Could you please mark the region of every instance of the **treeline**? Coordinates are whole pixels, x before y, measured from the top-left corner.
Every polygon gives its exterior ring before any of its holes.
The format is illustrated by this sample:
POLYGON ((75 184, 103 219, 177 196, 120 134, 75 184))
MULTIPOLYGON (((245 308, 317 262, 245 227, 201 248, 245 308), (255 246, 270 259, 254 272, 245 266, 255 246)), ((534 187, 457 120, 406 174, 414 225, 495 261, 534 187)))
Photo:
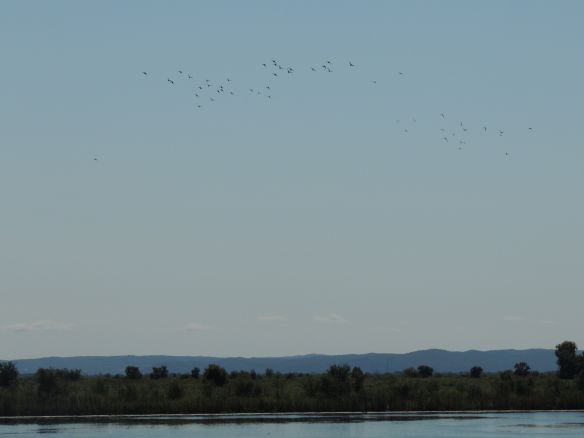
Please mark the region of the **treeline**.
POLYGON ((171 374, 165 366, 155 367, 147 373, 134 366, 128 366, 123 375, 86 377, 79 370, 53 369, 39 369, 33 376, 20 376, 14 364, 9 362, 0 364, 0 416, 70 415, 218 413, 253 412, 407 411, 484 410, 584 409, 584 355, 579 355, 574 342, 564 342, 555 348, 559 372, 540 374, 532 371, 526 362, 518 362, 512 370, 486 375, 479 365, 472 368, 465 374, 437 374, 430 366, 424 365, 395 374, 366 374, 359 368, 346 365, 333 365, 323 374, 278 373, 268 369, 261 373, 253 371, 228 372, 218 365, 209 365, 204 371, 194 367, 189 374, 171 374))

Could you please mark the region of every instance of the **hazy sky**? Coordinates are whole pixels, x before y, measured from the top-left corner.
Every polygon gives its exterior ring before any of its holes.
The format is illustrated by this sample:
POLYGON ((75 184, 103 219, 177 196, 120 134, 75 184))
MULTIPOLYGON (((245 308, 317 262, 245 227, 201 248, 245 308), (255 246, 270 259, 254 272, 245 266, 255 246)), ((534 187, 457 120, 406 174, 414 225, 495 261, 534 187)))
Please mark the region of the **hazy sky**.
POLYGON ((468 349, 548 347, 568 338, 583 344, 584 270, 584 145, 583 141, 584 61, 582 55, 584 2, 578 1, 201 1, 18 1, 2 1, 0 20, 0 359, 89 354, 280 355, 314 353, 402 352, 425 348, 468 349), (272 77, 271 58, 296 71, 272 77), (207 99, 220 83, 236 94, 216 93, 215 103, 207 99), (193 95, 200 84, 205 88, 198 99, 193 95), (331 74, 321 69, 330 60, 331 74))

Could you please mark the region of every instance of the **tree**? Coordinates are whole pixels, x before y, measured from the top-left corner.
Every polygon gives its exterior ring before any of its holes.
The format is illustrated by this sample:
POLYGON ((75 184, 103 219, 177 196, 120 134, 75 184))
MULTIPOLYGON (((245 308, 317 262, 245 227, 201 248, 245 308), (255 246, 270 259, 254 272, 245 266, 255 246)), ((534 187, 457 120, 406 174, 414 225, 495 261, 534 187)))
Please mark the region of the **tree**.
POLYGON ((416 369, 417 368, 409 367, 403 370, 403 375, 408 378, 412 378, 419 377, 418 372, 416 369))
POLYGON ((200 369, 198 367, 194 367, 191 371, 191 377, 195 379, 199 379, 200 375, 200 369))
POLYGON ((425 365, 419 365, 417 369, 418 375, 423 378, 427 378, 432 377, 434 371, 432 367, 425 365))
POLYGON ((559 368, 558 375, 561 379, 572 379, 578 374, 579 368, 576 343, 569 341, 565 341, 556 346, 555 354, 559 368))
POLYGON ((267 368, 264 373, 265 377, 271 377, 275 374, 274 373, 273 369, 269 368, 267 368))
POLYGON ((152 371, 150 375, 150 378, 155 380, 167 378, 168 376, 168 371, 166 366, 163 365, 159 367, 152 367, 152 371))
POLYGON ((222 386, 226 384, 228 379, 227 371, 219 365, 215 364, 209 364, 205 370, 203 376, 204 380, 214 383, 217 386, 222 386))
POLYGON ((17 383, 19 373, 16 367, 13 362, 5 362, 0 364, 0 387, 8 387, 12 386, 17 383))
POLYGON ((39 368, 35 374, 35 379, 38 384, 38 392, 43 395, 47 395, 54 392, 57 386, 57 377, 54 369, 39 368))
POLYGON ((351 372, 351 377, 353 381, 353 387, 355 391, 355 392, 359 392, 362 390, 364 382, 365 376, 364 372, 358 367, 353 367, 352 371, 351 372))
POLYGON ((478 378, 482 377, 483 373, 483 371, 482 367, 478 366, 474 366, 470 369, 470 373, 469 373, 471 378, 478 378))
POLYGON ((142 378, 142 374, 139 368, 135 366, 127 366, 125 370, 125 375, 127 379, 134 380, 138 380, 142 378))
POLYGON ((342 365, 331 365, 327 371, 328 375, 340 382, 344 382, 348 379, 351 369, 349 365, 344 364, 342 365))
POLYGON ((519 362, 514 365, 514 375, 521 376, 528 376, 530 373, 530 367, 527 363, 522 361, 523 362, 519 362))

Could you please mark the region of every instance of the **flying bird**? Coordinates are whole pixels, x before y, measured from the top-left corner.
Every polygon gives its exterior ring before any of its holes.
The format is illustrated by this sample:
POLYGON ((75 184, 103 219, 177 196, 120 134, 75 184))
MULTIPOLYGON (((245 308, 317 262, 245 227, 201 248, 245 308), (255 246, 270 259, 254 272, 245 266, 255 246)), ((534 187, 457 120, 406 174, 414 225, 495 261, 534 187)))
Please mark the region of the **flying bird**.
POLYGON ((355 66, 350 60, 349 63, 349 67, 354 67, 355 66))
POLYGON ((142 73, 145 77, 146 75, 147 77, 148 73, 144 71, 142 73))
POLYGON ((168 78, 167 81, 172 85, 174 85, 174 81, 168 78))

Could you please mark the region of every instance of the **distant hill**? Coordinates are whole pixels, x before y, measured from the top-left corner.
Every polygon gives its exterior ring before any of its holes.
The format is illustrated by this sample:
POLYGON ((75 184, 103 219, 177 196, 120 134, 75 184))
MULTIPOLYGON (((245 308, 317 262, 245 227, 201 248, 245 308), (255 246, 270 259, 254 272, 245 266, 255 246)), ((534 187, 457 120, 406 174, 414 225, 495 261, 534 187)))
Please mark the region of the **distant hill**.
POLYGON ((166 365, 170 372, 183 373, 189 372, 193 367, 199 367, 202 371, 209 363, 217 363, 229 371, 254 369, 261 373, 268 367, 277 372, 290 372, 317 373, 325 371, 331 364, 346 364, 360 367, 366 372, 394 372, 424 364, 432 367, 438 372, 466 372, 473 366, 481 366, 486 372, 496 372, 512 368, 515 363, 522 361, 527 362, 533 370, 544 372, 556 370, 554 350, 548 349, 469 351, 457 352, 435 349, 430 349, 401 354, 376 353, 360 354, 330 355, 313 354, 299 356, 277 357, 260 357, 256 358, 232 357, 226 358, 198 356, 108 356, 51 357, 19 360, 14 361, 21 373, 33 373, 39 368, 60 368, 81 369, 83 373, 88 375, 105 374, 122 374, 128 365, 138 366, 144 372, 149 372, 153 366, 166 365))

